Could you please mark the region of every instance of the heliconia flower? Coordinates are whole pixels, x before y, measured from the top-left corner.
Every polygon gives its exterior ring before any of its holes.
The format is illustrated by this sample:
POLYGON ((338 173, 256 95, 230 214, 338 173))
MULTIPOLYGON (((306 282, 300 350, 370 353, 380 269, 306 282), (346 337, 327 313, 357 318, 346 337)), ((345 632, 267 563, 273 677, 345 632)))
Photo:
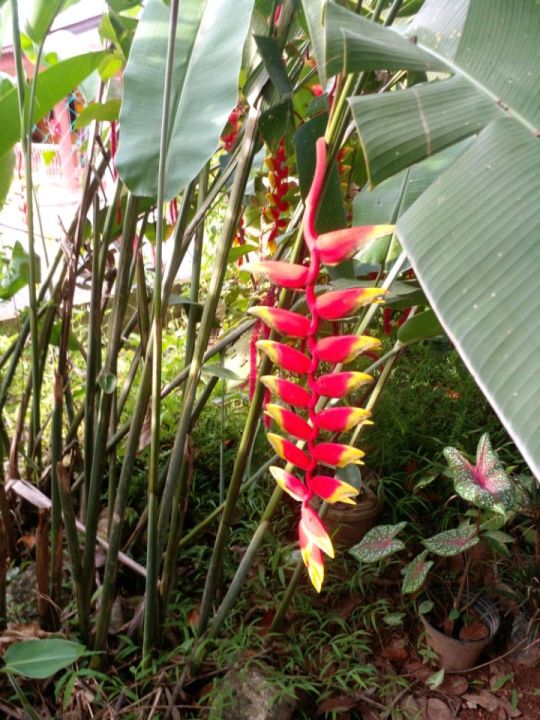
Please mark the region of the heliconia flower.
POLYGON ((308 539, 327 555, 332 558, 334 557, 334 549, 330 538, 323 524, 316 511, 308 504, 304 503, 301 509, 301 517, 300 524, 308 539))
POLYGON ((311 465, 311 459, 292 442, 274 433, 268 433, 267 438, 277 454, 283 459, 292 464, 306 471, 311 465))
POLYGON ((301 440, 308 441, 313 435, 313 427, 308 424, 304 419, 295 413, 281 406, 274 404, 266 404, 265 413, 272 418, 283 431, 301 440))
POLYGON ((274 394, 278 396, 283 401, 297 407, 305 408, 309 407, 312 396, 310 392, 304 388, 288 380, 269 375, 260 377, 261 382, 274 394))
POLYGON ((249 272, 262 275, 268 279, 273 284, 290 289, 305 289, 308 273, 308 268, 304 266, 280 261, 264 260, 250 263, 245 265, 242 269, 249 272))
POLYGON ((342 290, 331 291, 323 294, 316 299, 316 308, 320 317, 327 320, 336 320, 355 313, 359 309, 364 306, 371 303, 382 302, 385 291, 384 289, 371 287, 363 287, 359 288, 350 288, 342 290))
POLYGON ((320 361, 335 363, 347 363, 351 361, 362 352, 380 347, 380 340, 370 336, 347 335, 341 336, 331 336, 318 341, 315 347, 315 353, 320 361))
POLYGON ((283 369, 300 374, 308 374, 311 361, 309 357, 297 350, 289 346, 282 343, 268 340, 259 340, 256 344, 259 349, 266 353, 272 362, 283 369))
POLYGON ((360 226, 333 231, 318 236, 316 240, 315 247, 319 253, 319 257, 321 262, 332 267, 350 258, 357 252, 371 241, 394 232, 394 225, 370 225, 368 226, 360 226))
POLYGON ((319 429, 335 432, 345 432, 357 425, 368 422, 371 415, 370 411, 362 408, 350 407, 333 407, 321 411, 315 415, 314 422, 319 429))
POLYGON ((331 504, 337 502, 355 505, 353 498, 359 494, 359 490, 347 483, 339 480, 337 478, 323 475, 318 475, 311 478, 309 482, 309 488, 326 502, 331 504))
POLYGON ((311 581, 317 592, 321 591, 322 586, 324 579, 324 566, 322 554, 320 550, 314 543, 310 541, 303 528, 302 523, 299 523, 298 527, 299 539, 299 543, 302 559, 307 569, 311 581))
POLYGON ((372 382, 373 378, 368 374, 360 372, 350 371, 344 371, 344 372, 324 374, 315 379, 314 388, 319 395, 334 398, 341 398, 353 391, 362 385, 372 382))
POLYGON ((318 444, 313 447, 312 454, 313 458, 318 462, 337 467, 344 467, 350 464, 363 464, 361 459, 366 454, 362 451, 352 446, 338 443, 327 442, 318 444))
POLYGON ((276 466, 271 466, 269 470, 279 486, 293 498, 298 501, 303 501, 307 499, 308 495, 308 491, 305 485, 297 478, 283 469, 276 466))
POLYGON ((305 338, 309 331, 310 325, 310 321, 307 317, 291 311, 279 308, 264 306, 255 306, 248 309, 248 313, 260 319, 269 327, 273 330, 279 333, 290 337, 305 338))

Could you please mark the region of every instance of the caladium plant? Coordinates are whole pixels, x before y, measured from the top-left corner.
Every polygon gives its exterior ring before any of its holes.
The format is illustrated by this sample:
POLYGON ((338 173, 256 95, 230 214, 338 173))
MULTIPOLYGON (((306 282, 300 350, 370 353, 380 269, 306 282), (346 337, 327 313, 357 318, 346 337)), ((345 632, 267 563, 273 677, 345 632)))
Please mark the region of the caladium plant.
POLYGON ((456 492, 464 499, 481 508, 489 508, 507 510, 513 506, 515 499, 515 486, 503 467, 496 453, 493 449, 488 434, 484 433, 481 437, 478 444, 475 465, 471 464, 457 449, 450 447, 444 448, 444 454, 452 474, 456 492))
POLYGON ((311 502, 314 495, 329 503, 341 502, 352 503, 359 490, 334 476, 318 471, 319 464, 334 468, 362 462, 363 450, 323 438, 322 433, 342 433, 369 421, 370 413, 367 409, 340 405, 324 408, 322 398, 339 400, 372 378, 364 373, 340 370, 337 365, 351 362, 361 353, 378 347, 381 341, 369 336, 335 334, 329 337, 319 338, 320 320, 341 321, 366 305, 383 301, 384 289, 369 287, 359 287, 329 291, 317 296, 315 290, 320 281, 321 265, 334 266, 350 258, 371 240, 389 234, 394 228, 388 225, 354 227, 318 235, 315 225, 326 168, 326 143, 321 137, 316 144, 316 166, 313 180, 306 202, 303 222, 304 240, 309 254, 309 265, 302 265, 280 261, 262 260, 251 264, 244 269, 266 277, 273 285, 305 293, 309 317, 287 310, 269 307, 254 307, 249 310, 282 338, 278 340, 262 340, 256 344, 283 374, 264 376, 260 380, 282 404, 268 403, 264 411, 282 432, 304 444, 303 449, 285 436, 271 432, 267 439, 281 458, 302 473, 301 478, 282 468, 273 467, 269 470, 281 488, 301 504, 298 532, 301 554, 314 587, 320 592, 324 577, 323 553, 334 557, 332 541, 311 502), (300 381, 282 376, 289 373, 298 376, 300 381))

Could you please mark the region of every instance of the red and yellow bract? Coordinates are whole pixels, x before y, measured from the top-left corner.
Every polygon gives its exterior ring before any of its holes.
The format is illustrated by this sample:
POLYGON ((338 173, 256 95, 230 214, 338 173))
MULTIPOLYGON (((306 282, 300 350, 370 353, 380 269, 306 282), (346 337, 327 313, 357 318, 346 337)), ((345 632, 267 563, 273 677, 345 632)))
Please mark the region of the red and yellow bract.
POLYGON ((379 288, 368 287, 370 288, 351 288, 343 290, 332 291, 325 293, 317 298, 316 303, 316 307, 319 317, 328 320, 338 320, 351 315, 359 309, 367 304, 382 301, 385 291, 379 288))
POLYGON ((335 477, 315 472, 319 463, 334 468, 361 463, 364 452, 350 445, 320 440, 323 432, 344 432, 369 421, 370 412, 363 408, 338 406, 321 409, 319 402, 323 396, 340 399, 360 386, 373 381, 370 375, 354 371, 320 372, 320 362, 334 365, 350 362, 361 353, 378 348, 381 341, 370 336, 340 335, 318 339, 320 320, 339 320, 355 312, 364 305, 383 301, 384 290, 377 288, 351 288, 326 292, 317 298, 315 292, 321 264, 334 265, 349 258, 369 241, 393 231, 393 226, 370 226, 336 231, 319 236, 314 226, 322 190, 326 165, 326 144, 321 138, 316 145, 317 158, 314 178, 306 201, 303 228, 305 241, 310 257, 310 266, 290 264, 279 261, 262 261, 250 264, 246 269, 266 277, 275 285, 290 289, 305 291, 308 317, 286 310, 264 307, 254 307, 249 311, 277 333, 287 338, 301 338, 301 350, 273 340, 258 341, 257 345, 279 369, 303 376, 304 386, 281 377, 265 376, 260 380, 279 400, 290 405, 290 409, 274 403, 267 404, 265 412, 283 432, 303 442, 304 448, 275 433, 268 433, 267 437, 279 457, 304 472, 303 481, 287 470, 274 466, 269 469, 279 486, 302 505, 298 530, 301 554, 314 587, 320 592, 324 578, 323 553, 334 558, 334 548, 323 523, 311 504, 314 494, 329 503, 339 502, 353 504, 357 489, 335 477))
POLYGON ((347 372, 331 373, 322 375, 316 378, 314 386, 317 393, 322 396, 333 398, 341 398, 353 391, 362 385, 371 383, 373 379, 370 375, 361 372, 349 371, 347 372))
POLYGON ((268 261, 258 261, 245 265, 242 270, 265 276, 272 284, 289 289, 305 290, 308 274, 308 268, 305 266, 279 261, 268 261))
POLYGON ((303 353, 289 346, 282 343, 269 340, 261 340, 256 343, 257 347, 267 354, 273 363, 282 369, 299 374, 308 374, 311 362, 310 358, 303 353))
POLYGON ((276 423, 280 429, 298 439, 307 441, 313 436, 314 428, 310 425, 301 417, 290 410, 278 405, 268 403, 265 408, 265 413, 271 417, 276 423))
POLYGON ((312 394, 301 386, 291 381, 273 376, 263 376, 259 379, 271 393, 275 395, 286 403, 301 408, 308 408, 311 402, 312 394))
POLYGON ((304 316, 294 312, 278 308, 263 306, 254 306, 247 311, 260 319, 273 330, 283 335, 296 338, 306 338, 309 332, 310 324, 309 319, 304 316))
POLYGON ((318 253, 320 262, 330 266, 334 266, 350 258, 369 243, 374 240, 394 232, 394 225, 372 225, 370 226, 360 226, 329 232, 318 236, 315 241, 315 248, 318 253))

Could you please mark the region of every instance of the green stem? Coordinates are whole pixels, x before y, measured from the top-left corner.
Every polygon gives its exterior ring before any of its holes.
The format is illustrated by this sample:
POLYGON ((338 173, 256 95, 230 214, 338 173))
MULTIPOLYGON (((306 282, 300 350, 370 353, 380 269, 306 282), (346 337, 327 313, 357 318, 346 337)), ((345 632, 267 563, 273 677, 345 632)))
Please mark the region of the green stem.
POLYGON ((226 217, 217 249, 215 262, 192 359, 183 399, 182 410, 172 452, 160 508, 159 529, 160 547, 164 544, 170 521, 171 506, 176 483, 181 474, 181 469, 187 435, 191 424, 191 417, 201 368, 214 322, 227 267, 227 259, 236 229, 245 189, 256 146, 256 136, 260 110, 252 106, 245 124, 246 128, 234 183, 232 188, 226 217))
POLYGON ((85 424, 84 429, 83 452, 84 472, 83 513, 85 513, 90 486, 92 462, 94 454, 96 387, 101 361, 102 317, 101 308, 101 299, 108 247, 115 219, 117 205, 122 187, 121 183, 117 182, 114 195, 106 216, 101 241, 99 230, 99 204, 97 195, 94 200, 92 260, 92 283, 88 324, 88 351, 84 411, 85 424))
POLYGON ((165 173, 169 140, 169 116, 171 99, 175 42, 177 27, 179 0, 172 0, 171 6, 162 113, 157 191, 157 217, 153 303, 153 315, 154 319, 151 406, 151 438, 147 493, 148 497, 147 552, 146 576, 142 667, 149 667, 159 625, 158 615, 158 581, 160 565, 158 550, 158 505, 161 393, 162 356, 162 250, 164 227, 165 173))
POLYGON ((75 591, 80 632, 84 643, 88 644, 90 637, 90 619, 87 611, 88 605, 85 598, 85 584, 83 580, 80 548, 70 484, 70 478, 68 470, 60 462, 57 469, 64 522, 68 547, 70 556, 71 570, 75 591))
MULTIPOLYGON (((52 18, 40 43, 37 52, 33 78, 31 83, 29 101, 26 108, 26 82, 22 59, 21 37, 19 27, 17 0, 12 0, 13 44, 16 62, 21 134, 25 158, 25 174, 29 263, 28 276, 31 347, 32 401, 31 422, 29 444, 30 449, 29 458, 36 454, 36 473, 34 477, 39 477, 41 465, 41 451, 37 440, 40 430, 40 397, 41 379, 39 369, 38 324, 38 307, 36 289, 36 266, 37 258, 35 250, 33 189, 32 174, 32 124, 39 70, 44 43, 52 23, 52 18)), ((57 11, 60 6, 61 0, 57 4, 57 11)))
MULTIPOLYGON (((87 584, 87 597, 90 598, 94 574, 95 544, 101 501, 101 490, 106 460, 106 445, 109 432, 111 411, 114 395, 109 389, 102 389, 100 396, 99 409, 94 442, 94 449, 87 502, 87 508, 85 521, 86 535, 83 559, 83 573, 87 584)), ((121 344, 122 327, 129 299, 129 277, 133 253, 133 237, 136 229, 138 200, 130 194, 127 201, 116 286, 110 321, 107 354, 101 376, 105 382, 114 381, 117 375, 118 354, 121 344)))

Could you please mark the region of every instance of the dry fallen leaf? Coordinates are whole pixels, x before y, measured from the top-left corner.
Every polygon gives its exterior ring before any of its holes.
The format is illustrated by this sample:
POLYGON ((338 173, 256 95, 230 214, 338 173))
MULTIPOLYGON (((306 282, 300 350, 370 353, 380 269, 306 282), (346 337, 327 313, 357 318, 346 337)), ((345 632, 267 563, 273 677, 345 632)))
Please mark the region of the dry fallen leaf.
POLYGON ((446 704, 442 700, 435 698, 430 698, 427 702, 427 709, 426 720, 451 720, 454 716, 446 704))
POLYGON ((408 659, 407 644, 407 640, 403 637, 396 637, 391 640, 382 651, 382 656, 392 662, 402 662, 408 659))
POLYGON ((462 695, 467 691, 469 684, 465 676, 461 675, 447 675, 438 689, 443 694, 458 696, 462 695))

